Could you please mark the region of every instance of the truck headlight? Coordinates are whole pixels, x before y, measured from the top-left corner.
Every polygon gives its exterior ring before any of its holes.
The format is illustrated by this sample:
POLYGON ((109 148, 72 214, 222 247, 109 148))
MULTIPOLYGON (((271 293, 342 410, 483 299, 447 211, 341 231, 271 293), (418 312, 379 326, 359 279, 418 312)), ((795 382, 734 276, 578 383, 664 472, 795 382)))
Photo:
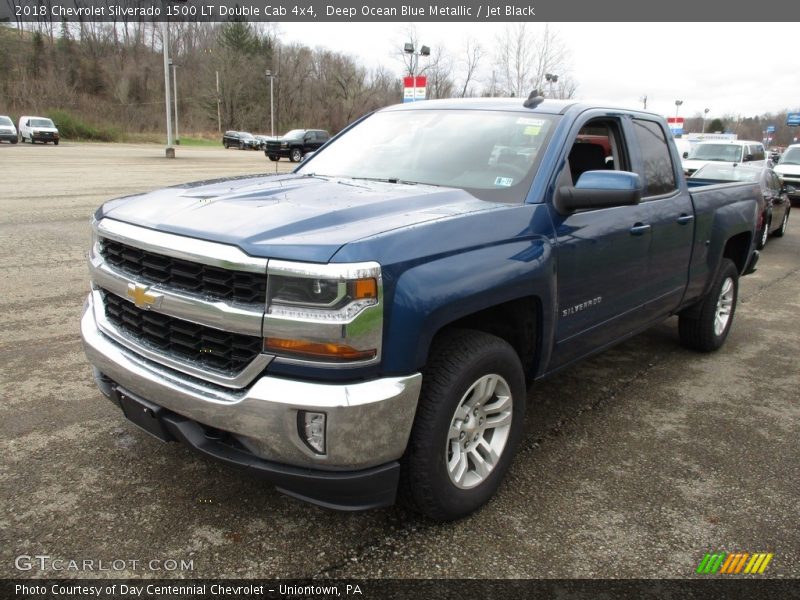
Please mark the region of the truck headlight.
POLYGON ((270 260, 268 267, 267 307, 264 323, 264 349, 280 357, 318 363, 361 364, 379 360, 383 321, 381 268, 377 263, 337 264, 319 265, 270 260))

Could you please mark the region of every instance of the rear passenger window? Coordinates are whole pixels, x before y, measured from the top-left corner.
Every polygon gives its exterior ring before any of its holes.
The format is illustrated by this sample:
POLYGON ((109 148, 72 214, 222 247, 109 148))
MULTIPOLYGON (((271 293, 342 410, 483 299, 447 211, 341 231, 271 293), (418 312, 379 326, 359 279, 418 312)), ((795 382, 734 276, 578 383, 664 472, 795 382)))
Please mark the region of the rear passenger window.
POLYGON ((634 119, 634 129, 640 150, 644 169, 645 181, 645 196, 655 196, 667 194, 677 189, 674 171, 668 145, 661 127, 653 121, 634 119))

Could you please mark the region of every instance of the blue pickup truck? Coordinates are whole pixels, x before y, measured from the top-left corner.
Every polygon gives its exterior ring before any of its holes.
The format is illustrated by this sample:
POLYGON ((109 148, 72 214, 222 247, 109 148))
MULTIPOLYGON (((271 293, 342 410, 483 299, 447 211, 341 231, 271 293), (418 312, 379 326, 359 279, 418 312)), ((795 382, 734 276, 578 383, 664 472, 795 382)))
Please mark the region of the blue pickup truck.
POLYGON ((459 518, 485 504, 501 483, 523 434, 527 388, 536 381, 677 314, 681 343, 700 351, 715 351, 726 341, 735 313, 739 277, 753 271, 759 254, 754 249, 758 186, 737 183, 687 189, 678 155, 663 118, 643 112, 554 100, 531 98, 434 101, 384 108, 352 124, 289 174, 241 177, 187 184, 107 202, 95 212, 89 261, 92 289, 82 315, 82 338, 99 388, 132 422, 163 441, 177 441, 258 475, 286 494, 330 508, 351 510, 390 505, 399 495, 422 513, 439 520, 459 518))

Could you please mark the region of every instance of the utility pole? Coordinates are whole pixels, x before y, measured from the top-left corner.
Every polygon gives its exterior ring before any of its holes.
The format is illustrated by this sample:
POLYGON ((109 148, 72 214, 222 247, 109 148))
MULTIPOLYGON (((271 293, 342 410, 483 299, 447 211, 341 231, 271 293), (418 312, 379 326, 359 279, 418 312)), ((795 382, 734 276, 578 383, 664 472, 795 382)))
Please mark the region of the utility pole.
POLYGON ((167 124, 167 145, 165 149, 165 154, 166 158, 175 158, 175 150, 173 146, 173 141, 171 117, 170 77, 169 39, 168 24, 165 20, 162 24, 162 38, 165 84, 166 126, 167 124))
POLYGON ((218 127, 218 132, 221 133, 221 113, 220 106, 221 102, 220 93, 219 76, 219 72, 215 70, 216 78, 216 85, 217 105, 218 127))
POLYGON ((173 61, 172 65, 174 88, 174 106, 175 128, 175 144, 178 145, 180 144, 179 130, 178 107, 178 95, 177 72, 176 70, 177 66, 173 61))

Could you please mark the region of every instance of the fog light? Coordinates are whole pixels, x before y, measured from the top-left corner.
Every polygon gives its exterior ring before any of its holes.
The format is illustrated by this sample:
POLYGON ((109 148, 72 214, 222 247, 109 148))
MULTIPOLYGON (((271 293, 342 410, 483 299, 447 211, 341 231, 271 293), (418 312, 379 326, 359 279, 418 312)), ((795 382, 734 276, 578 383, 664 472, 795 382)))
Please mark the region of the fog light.
POLYGON ((300 411, 298 414, 298 428, 301 439, 306 443, 311 450, 318 454, 325 454, 326 420, 326 414, 319 412, 300 411))

